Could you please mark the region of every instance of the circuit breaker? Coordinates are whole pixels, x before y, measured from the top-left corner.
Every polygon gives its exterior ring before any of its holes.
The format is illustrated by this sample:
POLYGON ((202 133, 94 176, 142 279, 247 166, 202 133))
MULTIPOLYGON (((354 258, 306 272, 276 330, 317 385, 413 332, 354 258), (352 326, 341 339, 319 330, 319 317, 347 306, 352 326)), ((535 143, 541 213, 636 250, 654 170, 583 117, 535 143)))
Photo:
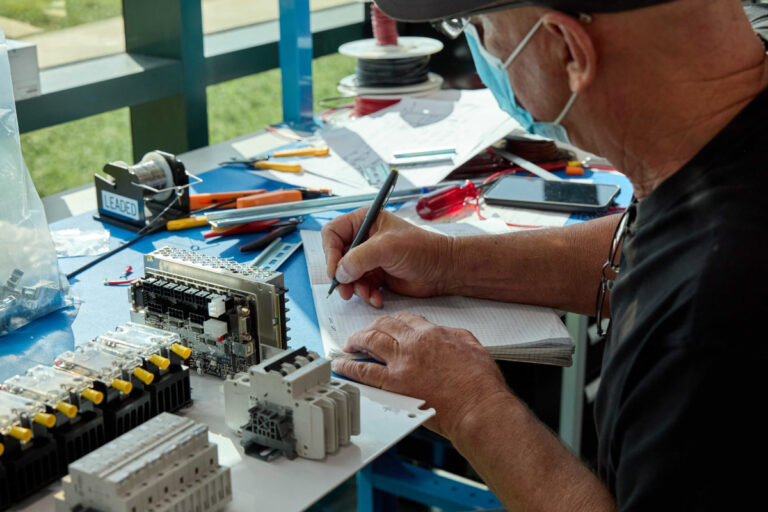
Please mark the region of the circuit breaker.
POLYGON ((302 347, 297 349, 290 349, 226 380, 224 387, 225 399, 225 420, 228 426, 241 435, 241 442, 248 454, 269 460, 281 454, 291 459, 297 456, 312 459, 322 459, 350 442, 351 436, 360 434, 360 391, 355 385, 331 377, 330 361, 302 347))
POLYGON ((254 364, 283 350, 287 344, 286 301, 282 273, 248 266, 229 260, 204 255, 188 250, 165 247, 144 256, 145 276, 131 284, 130 297, 132 303, 131 320, 179 334, 184 343, 193 350, 188 364, 200 373, 222 377, 244 371, 254 364))

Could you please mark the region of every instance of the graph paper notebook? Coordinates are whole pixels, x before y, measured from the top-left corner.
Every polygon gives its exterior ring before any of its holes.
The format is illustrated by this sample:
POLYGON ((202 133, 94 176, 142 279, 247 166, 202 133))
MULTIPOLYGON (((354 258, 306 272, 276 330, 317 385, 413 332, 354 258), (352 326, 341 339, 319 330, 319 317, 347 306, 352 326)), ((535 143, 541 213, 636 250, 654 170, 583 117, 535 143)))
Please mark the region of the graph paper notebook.
POLYGON ((342 300, 337 292, 327 298, 327 292, 332 279, 327 276, 320 232, 301 230, 301 236, 306 256, 311 287, 326 357, 356 357, 340 350, 350 335, 366 327, 379 316, 406 312, 421 315, 434 324, 470 330, 496 359, 566 366, 571 366, 574 343, 558 315, 551 308, 498 302, 481 299, 452 296, 448 297, 416 298, 401 296, 387 290, 383 290, 384 306, 379 309, 370 306, 355 296, 349 301, 342 300))

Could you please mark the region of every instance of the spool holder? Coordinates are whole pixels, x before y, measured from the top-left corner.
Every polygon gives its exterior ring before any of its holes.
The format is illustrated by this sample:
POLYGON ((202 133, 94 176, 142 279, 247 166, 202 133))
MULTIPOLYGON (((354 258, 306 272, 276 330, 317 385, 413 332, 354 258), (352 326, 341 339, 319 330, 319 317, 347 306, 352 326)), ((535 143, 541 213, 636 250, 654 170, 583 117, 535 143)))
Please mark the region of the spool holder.
POLYGON ((145 154, 140 163, 130 166, 123 162, 111 162, 105 165, 103 169, 105 176, 94 174, 97 197, 98 213, 94 215, 95 219, 136 233, 155 220, 161 213, 163 218, 156 221, 160 226, 168 221, 189 216, 190 212, 190 203, 188 190, 191 185, 202 182, 200 178, 187 173, 183 163, 177 160, 175 156, 158 150, 145 154))

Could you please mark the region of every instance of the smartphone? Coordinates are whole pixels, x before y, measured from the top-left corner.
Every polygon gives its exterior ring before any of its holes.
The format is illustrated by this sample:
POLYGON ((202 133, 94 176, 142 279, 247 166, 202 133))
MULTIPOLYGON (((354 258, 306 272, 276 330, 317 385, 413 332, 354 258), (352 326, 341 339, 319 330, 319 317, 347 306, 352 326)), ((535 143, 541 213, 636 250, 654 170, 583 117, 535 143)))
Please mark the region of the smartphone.
POLYGON ((607 210, 620 191, 620 186, 612 184, 590 184, 567 181, 550 181, 539 178, 533 178, 508 175, 500 178, 484 192, 484 197, 487 204, 492 205, 527 207, 531 208, 573 212, 599 212, 607 210))

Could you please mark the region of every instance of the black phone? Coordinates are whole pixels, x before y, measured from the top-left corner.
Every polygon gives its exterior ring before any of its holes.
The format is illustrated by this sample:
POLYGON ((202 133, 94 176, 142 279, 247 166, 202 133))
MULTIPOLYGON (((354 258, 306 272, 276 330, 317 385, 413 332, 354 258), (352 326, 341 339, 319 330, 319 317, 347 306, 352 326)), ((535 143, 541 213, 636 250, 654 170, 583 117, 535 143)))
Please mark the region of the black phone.
POLYGON ((501 177, 484 192, 484 197, 487 204, 492 205, 525 207, 560 211, 577 212, 600 212, 608 209, 620 191, 620 186, 611 184, 592 184, 568 181, 551 181, 538 178, 521 177, 512 175, 507 175, 501 177))

